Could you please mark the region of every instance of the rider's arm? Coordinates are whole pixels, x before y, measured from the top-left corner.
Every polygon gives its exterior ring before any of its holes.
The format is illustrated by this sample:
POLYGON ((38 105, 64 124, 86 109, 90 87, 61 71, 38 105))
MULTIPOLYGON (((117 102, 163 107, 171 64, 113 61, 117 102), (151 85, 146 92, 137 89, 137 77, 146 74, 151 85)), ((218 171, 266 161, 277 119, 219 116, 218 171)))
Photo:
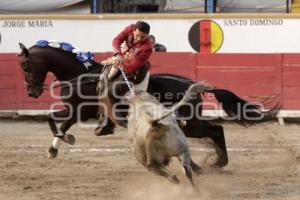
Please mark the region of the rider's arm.
POLYGON ((142 51, 133 58, 135 59, 126 60, 123 62, 123 66, 122 66, 126 73, 136 72, 134 71, 136 71, 146 63, 150 57, 152 53, 152 48, 149 48, 142 51))
POLYGON ((113 39, 112 45, 113 47, 114 55, 121 54, 121 45, 124 41, 128 40, 127 39, 132 33, 134 29, 134 25, 130 25, 128 26, 120 33, 113 39))

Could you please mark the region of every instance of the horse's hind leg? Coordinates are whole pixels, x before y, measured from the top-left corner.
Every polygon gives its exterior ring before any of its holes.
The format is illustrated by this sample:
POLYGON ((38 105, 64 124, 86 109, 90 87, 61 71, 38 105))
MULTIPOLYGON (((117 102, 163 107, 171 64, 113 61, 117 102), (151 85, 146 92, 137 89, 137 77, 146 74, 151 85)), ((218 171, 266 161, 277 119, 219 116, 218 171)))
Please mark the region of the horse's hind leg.
POLYGON ((228 157, 224 134, 223 127, 219 125, 213 125, 205 121, 195 120, 193 121, 188 121, 188 123, 183 129, 184 132, 187 137, 195 138, 199 138, 208 137, 214 142, 214 147, 215 147, 218 158, 215 164, 214 165, 218 167, 223 167, 227 165, 228 163, 228 157))
POLYGON ((214 144, 218 158, 214 166, 221 167, 223 167, 227 165, 228 163, 228 157, 226 145, 224 133, 223 127, 219 125, 210 125, 211 131, 208 137, 211 138, 214 143, 214 144))
POLYGON ((214 164, 214 166, 219 167, 223 167, 227 165, 228 163, 228 156, 225 139, 223 127, 219 125, 215 125, 209 124, 207 121, 206 125, 205 125, 208 132, 207 133, 207 137, 208 137, 214 142, 214 146, 216 150, 217 156, 218 156, 217 160, 214 164))

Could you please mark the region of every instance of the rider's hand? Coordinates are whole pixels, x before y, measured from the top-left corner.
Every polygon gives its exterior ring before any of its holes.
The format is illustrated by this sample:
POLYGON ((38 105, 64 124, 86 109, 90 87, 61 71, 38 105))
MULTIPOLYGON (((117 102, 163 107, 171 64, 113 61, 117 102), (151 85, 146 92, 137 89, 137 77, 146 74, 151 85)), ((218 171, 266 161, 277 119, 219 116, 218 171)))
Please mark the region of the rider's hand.
POLYGON ((123 62, 123 59, 121 55, 120 54, 116 54, 118 55, 115 55, 115 64, 114 62, 115 66, 121 67, 119 66, 122 66, 123 62))

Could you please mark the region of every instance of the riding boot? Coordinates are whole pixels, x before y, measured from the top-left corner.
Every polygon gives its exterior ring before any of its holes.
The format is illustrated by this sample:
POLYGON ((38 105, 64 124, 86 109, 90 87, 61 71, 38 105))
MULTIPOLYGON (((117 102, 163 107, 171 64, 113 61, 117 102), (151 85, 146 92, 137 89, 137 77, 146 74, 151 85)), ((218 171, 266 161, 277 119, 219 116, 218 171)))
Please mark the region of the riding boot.
POLYGON ((106 125, 102 127, 100 126, 98 126, 95 130, 95 135, 98 136, 102 136, 107 135, 114 134, 115 124, 110 120, 108 120, 106 125))

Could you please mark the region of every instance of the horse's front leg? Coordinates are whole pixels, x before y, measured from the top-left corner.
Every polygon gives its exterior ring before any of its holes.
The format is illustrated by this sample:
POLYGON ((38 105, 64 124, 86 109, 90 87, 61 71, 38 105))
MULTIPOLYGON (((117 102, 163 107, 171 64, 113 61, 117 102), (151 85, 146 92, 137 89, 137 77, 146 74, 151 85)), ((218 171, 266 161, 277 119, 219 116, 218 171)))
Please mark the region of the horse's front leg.
POLYGON ((49 149, 49 158, 54 158, 57 156, 58 150, 60 146, 62 141, 63 141, 72 145, 75 143, 75 138, 74 136, 70 134, 66 134, 66 131, 77 121, 76 119, 76 115, 73 114, 71 118, 70 118, 65 121, 64 121, 60 119, 68 117, 70 113, 68 109, 65 110, 56 112, 49 114, 48 119, 49 126, 54 136, 54 138, 52 144, 49 149), (61 122, 59 121, 63 121, 62 125, 61 125, 60 129, 57 129, 56 122, 61 122))

